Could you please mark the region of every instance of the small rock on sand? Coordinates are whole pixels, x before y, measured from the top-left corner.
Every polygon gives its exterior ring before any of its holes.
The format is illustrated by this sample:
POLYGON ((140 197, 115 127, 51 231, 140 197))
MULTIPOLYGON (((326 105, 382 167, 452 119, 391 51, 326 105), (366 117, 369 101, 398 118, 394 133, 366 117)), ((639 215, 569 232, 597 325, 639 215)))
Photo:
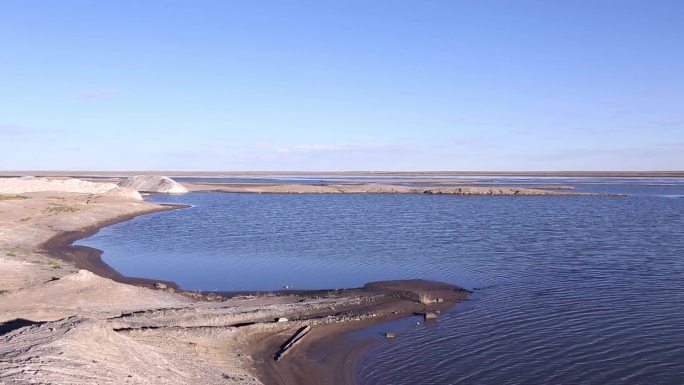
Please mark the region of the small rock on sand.
POLYGON ((437 318, 437 314, 433 312, 428 312, 424 313, 424 319, 427 320, 435 319, 437 318))

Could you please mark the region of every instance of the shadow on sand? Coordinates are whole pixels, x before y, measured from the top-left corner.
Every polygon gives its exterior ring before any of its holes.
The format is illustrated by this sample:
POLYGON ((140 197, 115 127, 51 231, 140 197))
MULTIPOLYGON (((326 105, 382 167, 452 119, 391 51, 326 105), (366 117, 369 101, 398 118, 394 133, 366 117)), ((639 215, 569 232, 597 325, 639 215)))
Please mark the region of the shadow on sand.
POLYGON ((38 325, 44 323, 40 321, 33 321, 21 318, 16 319, 0 323, 0 336, 20 328, 33 325, 38 325))

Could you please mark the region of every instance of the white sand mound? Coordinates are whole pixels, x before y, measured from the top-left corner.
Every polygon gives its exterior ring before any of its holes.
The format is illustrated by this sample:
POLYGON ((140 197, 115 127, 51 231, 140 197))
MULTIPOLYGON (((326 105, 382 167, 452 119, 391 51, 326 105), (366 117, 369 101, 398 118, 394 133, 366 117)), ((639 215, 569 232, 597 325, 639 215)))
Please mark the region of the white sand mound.
POLYGON ((58 178, 49 178, 22 177, 18 178, 0 178, 0 194, 18 194, 48 191, 93 194, 105 194, 111 196, 119 196, 139 200, 143 200, 138 192, 133 189, 121 187, 113 183, 101 183, 91 182, 73 178, 68 179, 58 178))
POLYGON ((133 176, 119 183, 120 186, 134 189, 140 192, 176 194, 181 194, 189 192, 186 188, 172 179, 165 176, 155 175, 139 175, 137 176, 133 176))

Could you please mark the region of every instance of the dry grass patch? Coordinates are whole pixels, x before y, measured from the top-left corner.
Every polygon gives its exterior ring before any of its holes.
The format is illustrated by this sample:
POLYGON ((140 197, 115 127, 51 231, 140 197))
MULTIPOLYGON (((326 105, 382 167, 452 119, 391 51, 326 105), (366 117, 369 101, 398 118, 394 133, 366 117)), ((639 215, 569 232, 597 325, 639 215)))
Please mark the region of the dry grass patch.
POLYGON ((11 254, 21 253, 25 252, 25 249, 20 246, 16 245, 4 248, 8 255, 11 254))
POLYGON ((21 195, 0 195, 0 201, 9 200, 22 200, 29 199, 29 197, 21 195))
POLYGON ((48 258, 48 264, 54 269, 61 269, 62 267, 61 263, 59 260, 50 258, 49 260, 48 258))
POLYGON ((75 212, 79 210, 78 208, 60 204, 50 203, 49 207, 47 209, 48 213, 55 214, 66 213, 71 212, 75 212))

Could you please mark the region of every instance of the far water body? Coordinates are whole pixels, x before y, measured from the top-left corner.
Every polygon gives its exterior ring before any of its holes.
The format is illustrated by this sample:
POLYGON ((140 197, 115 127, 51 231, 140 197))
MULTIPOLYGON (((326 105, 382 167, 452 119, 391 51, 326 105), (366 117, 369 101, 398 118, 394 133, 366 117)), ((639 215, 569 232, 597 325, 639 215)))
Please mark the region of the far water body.
MULTIPOLYGON (((125 275, 174 280, 186 289, 236 291, 281 289, 284 284, 299 289, 351 287, 378 280, 420 278, 444 281, 475 290, 470 300, 441 315, 438 320, 425 325, 419 317, 374 327, 370 334, 392 329, 399 333, 396 339, 384 340, 365 354, 357 371, 360 384, 684 384, 684 179, 643 180, 576 178, 570 182, 580 191, 626 193, 628 197, 470 197, 415 195, 277 195, 194 193, 181 196, 150 196, 149 201, 188 204, 192 208, 146 215, 104 229, 79 243, 104 250, 103 260, 125 275)), ((542 179, 531 181, 538 184, 550 182, 542 179)))

